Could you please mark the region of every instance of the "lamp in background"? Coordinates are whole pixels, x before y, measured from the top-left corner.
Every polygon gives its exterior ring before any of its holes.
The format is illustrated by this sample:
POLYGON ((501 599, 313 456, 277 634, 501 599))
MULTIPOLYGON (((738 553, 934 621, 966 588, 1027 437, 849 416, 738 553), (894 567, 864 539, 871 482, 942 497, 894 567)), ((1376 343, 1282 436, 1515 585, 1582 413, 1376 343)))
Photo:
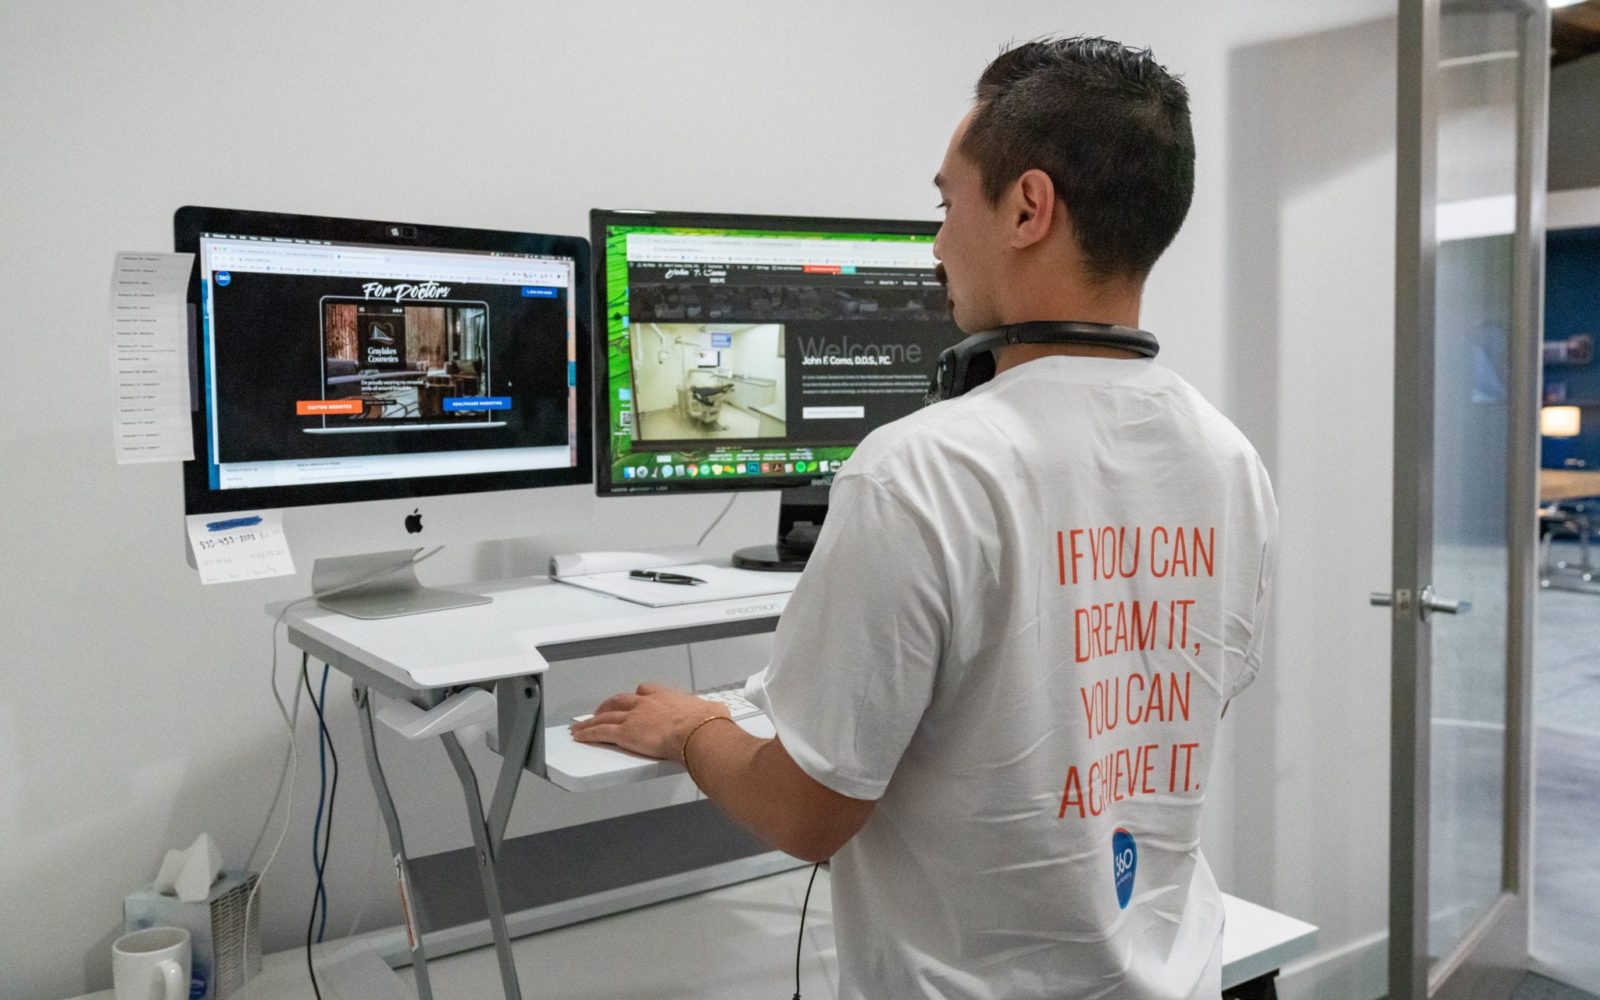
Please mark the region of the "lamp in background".
POLYGON ((1545 406, 1540 409, 1540 436, 1554 438, 1571 438, 1579 436, 1581 424, 1581 411, 1578 406, 1545 406))
POLYGON ((1541 466, 1545 468, 1584 468, 1584 461, 1573 454, 1581 427, 1581 412, 1579 406, 1565 405, 1554 405, 1541 407, 1539 421, 1541 438, 1552 439, 1542 447, 1541 466))

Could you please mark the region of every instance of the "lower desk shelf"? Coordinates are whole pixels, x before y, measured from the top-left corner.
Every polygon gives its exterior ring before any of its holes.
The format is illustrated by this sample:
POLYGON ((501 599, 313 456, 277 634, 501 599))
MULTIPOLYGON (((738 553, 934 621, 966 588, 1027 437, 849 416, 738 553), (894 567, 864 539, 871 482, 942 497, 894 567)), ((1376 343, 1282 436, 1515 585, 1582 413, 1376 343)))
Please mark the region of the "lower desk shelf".
MULTIPOLYGON (((807 863, 767 847, 728 819, 707 799, 505 840, 497 865, 509 935, 518 937, 803 866, 807 863)), ((492 944, 474 849, 464 848, 410 860, 416 916, 431 958, 492 944)), ((410 962, 403 934, 397 934, 393 942, 378 945, 379 954, 394 967, 410 962)))

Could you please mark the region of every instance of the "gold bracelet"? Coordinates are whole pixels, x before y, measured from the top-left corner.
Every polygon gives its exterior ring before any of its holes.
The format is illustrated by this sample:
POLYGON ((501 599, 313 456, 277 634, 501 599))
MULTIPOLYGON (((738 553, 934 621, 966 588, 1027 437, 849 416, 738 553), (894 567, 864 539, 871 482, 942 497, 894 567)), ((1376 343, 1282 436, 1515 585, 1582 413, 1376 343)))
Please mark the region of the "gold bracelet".
POLYGON ((735 721, 728 716, 719 714, 705 718, 689 731, 684 740, 681 753, 684 769, 694 783, 699 787, 699 782, 694 776, 689 764, 687 751, 690 742, 695 734, 704 726, 719 719, 731 722, 735 721))

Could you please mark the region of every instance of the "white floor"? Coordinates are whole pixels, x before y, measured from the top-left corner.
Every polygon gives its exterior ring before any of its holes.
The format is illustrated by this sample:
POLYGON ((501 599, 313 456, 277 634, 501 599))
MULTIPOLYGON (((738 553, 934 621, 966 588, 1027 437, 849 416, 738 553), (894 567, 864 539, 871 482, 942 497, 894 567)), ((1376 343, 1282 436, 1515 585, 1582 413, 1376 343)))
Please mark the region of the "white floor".
POLYGON ((676 408, 640 413, 638 443, 653 440, 733 439, 781 439, 785 433, 786 423, 764 413, 746 410, 731 404, 725 404, 720 411, 717 425, 711 425, 687 419, 676 408))
MULTIPOLYGON (((521 939, 512 945, 525 1000, 543 996, 568 1000, 692 1000, 749 1000, 754 997, 791 997, 795 991, 796 948, 802 902, 810 867, 521 939)), ((819 875, 811 896, 800 963, 802 997, 835 1000, 836 969, 828 878, 819 875)), ((438 999, 498 996, 499 981, 496 969, 475 952, 430 963, 433 988, 438 999)))
MULTIPOLYGON (((1584 990, 1600 993, 1600 863, 1600 701, 1600 585, 1583 590, 1543 589, 1537 595, 1534 676, 1534 799, 1532 947, 1535 969, 1584 990)), ((1442 545, 1436 551, 1441 590, 1473 599, 1472 612, 1457 618, 1438 617, 1434 631, 1434 713, 1430 876, 1432 880, 1430 949, 1435 955, 1459 941, 1498 892, 1501 878, 1501 825, 1505 690, 1502 651, 1505 645, 1504 551, 1442 545)), ((1578 551, 1575 543, 1556 543, 1553 559, 1576 562, 1578 551)))
MULTIPOLYGON (((1535 719, 1534 890, 1532 924, 1532 949, 1537 969, 1563 982, 1600 995, 1600 871, 1600 733, 1600 587, 1595 594, 1545 589, 1539 594, 1535 656, 1535 719)), ((1576 561, 1576 544, 1568 544, 1564 553, 1558 545, 1557 557, 1576 561)))
MULTIPOLYGON (((514 940, 511 949, 523 998, 549 997, 565 1000, 744 1000, 793 996, 797 993, 812 1000, 835 1000, 838 972, 827 869, 820 871, 810 897, 803 942, 798 938, 800 911, 812 870, 807 867, 514 940)), ((1224 894, 1227 917, 1222 972, 1224 984, 1233 985, 1267 974, 1314 951, 1317 928, 1294 918, 1224 894)), ((374 938, 390 939, 392 931, 381 931, 316 947, 317 964, 366 964, 357 977, 343 980, 351 992, 333 993, 328 974, 318 973, 325 1000, 393 1000, 416 986, 413 969, 388 970, 376 956, 374 938)), ((503 997, 496 953, 486 946, 428 962, 429 976, 435 1000, 503 997)), ((241 1000, 297 1000, 313 996, 303 949, 269 955, 260 974, 252 979, 241 1000)), ((113 1000, 109 990, 80 1000, 113 1000)))

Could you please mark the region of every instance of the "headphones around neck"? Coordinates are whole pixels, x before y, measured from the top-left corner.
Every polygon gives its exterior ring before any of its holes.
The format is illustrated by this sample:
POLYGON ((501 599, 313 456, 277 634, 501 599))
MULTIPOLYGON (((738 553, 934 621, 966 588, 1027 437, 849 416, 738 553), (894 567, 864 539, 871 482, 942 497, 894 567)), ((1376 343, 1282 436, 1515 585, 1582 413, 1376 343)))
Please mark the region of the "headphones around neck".
POLYGON ((995 377, 996 353, 1002 347, 1015 344, 1065 344, 1106 347, 1127 350, 1145 358, 1155 358, 1160 348, 1154 335, 1144 330, 1115 325, 1065 321, 1035 321, 1008 325, 976 333, 941 353, 925 399, 928 404, 959 396, 995 377))

